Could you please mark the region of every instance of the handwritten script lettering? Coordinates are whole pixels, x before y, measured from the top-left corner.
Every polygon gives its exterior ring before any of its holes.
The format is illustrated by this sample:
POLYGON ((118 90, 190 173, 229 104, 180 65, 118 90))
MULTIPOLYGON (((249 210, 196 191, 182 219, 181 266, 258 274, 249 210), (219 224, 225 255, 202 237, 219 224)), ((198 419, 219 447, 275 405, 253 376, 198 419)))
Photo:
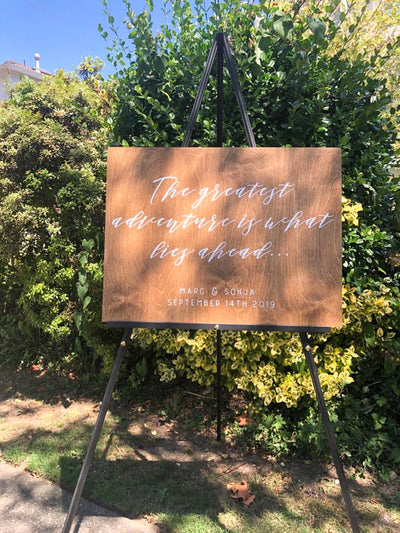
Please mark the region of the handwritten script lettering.
MULTIPOLYGON (((231 231, 238 231, 242 237, 248 237, 256 227, 258 232, 262 227, 267 241, 255 248, 231 246, 225 241, 221 241, 216 247, 204 247, 199 250, 188 247, 173 247, 164 240, 160 240, 154 247, 150 255, 150 259, 161 259, 172 258, 174 266, 181 266, 187 257, 194 254, 208 263, 226 257, 237 257, 243 259, 254 257, 258 259, 274 256, 272 239, 274 230, 280 229, 285 233, 304 228, 308 230, 320 230, 335 220, 335 216, 328 212, 311 215, 305 214, 302 209, 281 217, 269 216, 264 209, 291 193, 295 192, 295 186, 288 181, 273 187, 257 182, 237 187, 223 187, 218 183, 213 187, 190 188, 181 184, 183 180, 172 176, 165 176, 152 180, 154 187, 149 202, 150 206, 161 204, 166 205, 175 198, 180 199, 188 197, 194 198, 190 208, 196 211, 206 202, 216 202, 222 198, 235 197, 235 201, 246 199, 262 200, 264 218, 257 218, 244 212, 237 219, 215 213, 203 216, 198 212, 190 212, 168 217, 149 214, 142 209, 128 217, 117 216, 110 222, 114 229, 126 227, 140 231, 148 227, 163 228, 163 234, 172 234, 192 228, 209 233, 229 227, 231 231)), ((283 250, 275 252, 275 257, 288 257, 288 253, 283 250)))
MULTIPOLYGON (((273 187, 257 182, 235 187, 223 187, 218 183, 211 187, 196 188, 185 186, 183 179, 172 176, 164 176, 152 180, 153 190, 148 201, 151 213, 147 213, 144 209, 139 210, 128 217, 118 216, 112 219, 111 224, 114 229, 128 228, 140 231, 146 228, 162 228, 164 238, 155 245, 150 254, 149 258, 162 260, 172 257, 174 266, 180 266, 188 256, 194 255, 210 263, 217 259, 237 257, 243 259, 251 257, 258 259, 275 256, 283 258, 289 255, 285 250, 273 252, 273 232, 279 229, 284 233, 292 232, 302 228, 308 230, 321 230, 334 221, 336 217, 329 212, 308 215, 302 210, 293 210, 293 212, 280 217, 274 215, 268 216, 268 210, 273 202, 278 202, 287 195, 295 193, 295 186, 288 181, 273 187), (212 233, 228 227, 231 232, 238 232, 244 239, 256 230, 258 235, 262 231, 266 240, 257 247, 249 247, 245 245, 241 247, 231 246, 225 240, 213 247, 204 247, 199 250, 189 247, 175 247, 164 241, 166 233, 172 235, 189 229, 212 233), (203 216, 200 211, 205 202, 216 202, 221 199, 231 197, 236 202, 245 201, 244 210, 249 208, 249 200, 262 202, 262 218, 255 217, 243 211, 238 218, 214 213, 203 216), (194 200, 189 207, 194 211, 167 217, 153 214, 158 205, 167 205, 174 199, 182 200, 187 197, 194 200)), ((176 212, 178 206, 174 205, 172 212, 176 212)))
POLYGON ((238 199, 245 198, 250 198, 258 196, 262 199, 262 203, 266 206, 270 204, 275 197, 281 198, 294 190, 294 185, 288 182, 272 187, 266 186, 257 182, 234 188, 230 187, 224 188, 218 183, 213 188, 205 187, 197 191, 186 187, 180 188, 180 182, 178 178, 173 176, 164 176, 153 180, 155 187, 149 203, 153 206, 158 199, 161 202, 181 196, 184 197, 197 193, 198 198, 192 204, 192 208, 195 209, 201 205, 206 198, 213 203, 222 197, 236 196, 238 199))

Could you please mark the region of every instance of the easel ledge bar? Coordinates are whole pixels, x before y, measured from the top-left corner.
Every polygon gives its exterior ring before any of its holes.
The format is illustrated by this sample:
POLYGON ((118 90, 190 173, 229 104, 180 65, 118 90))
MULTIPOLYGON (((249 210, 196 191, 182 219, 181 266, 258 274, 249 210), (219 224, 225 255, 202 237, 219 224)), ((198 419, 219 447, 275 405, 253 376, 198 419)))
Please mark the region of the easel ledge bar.
POLYGON ((217 329, 222 330, 230 330, 237 331, 241 330, 262 331, 302 332, 310 333, 325 333, 330 331, 331 327, 322 327, 316 326, 312 327, 308 326, 261 325, 247 324, 216 324, 194 323, 180 323, 136 322, 107 322, 106 325, 111 328, 126 328, 149 329, 190 329, 197 330, 201 329, 206 330, 213 330, 217 329))

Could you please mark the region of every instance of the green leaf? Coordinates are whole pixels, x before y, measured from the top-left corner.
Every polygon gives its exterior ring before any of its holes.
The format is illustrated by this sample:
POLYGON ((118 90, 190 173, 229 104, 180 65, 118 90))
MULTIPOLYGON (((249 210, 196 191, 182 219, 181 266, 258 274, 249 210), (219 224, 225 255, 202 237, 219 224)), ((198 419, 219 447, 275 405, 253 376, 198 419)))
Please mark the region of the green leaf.
POLYGON ((312 19, 308 21, 308 25, 314 36, 316 43, 320 44, 320 43, 324 41, 325 37, 326 29, 326 23, 323 21, 316 19, 312 19))
POLYGON ((363 327, 365 341, 368 345, 372 347, 375 346, 376 339, 374 329, 371 323, 365 323, 363 327))
POLYGON ((271 38, 265 36, 261 38, 258 44, 258 46, 262 51, 267 52, 271 49, 271 38))
POLYGON ((78 330, 80 330, 82 323, 82 319, 83 315, 82 312, 78 311, 75 311, 73 317, 74 321, 78 330))
POLYGON ((282 18, 277 20, 273 23, 273 29, 278 36, 284 39, 292 39, 293 29, 293 21, 290 19, 286 18, 282 18))
POLYGON ((374 421, 374 426, 375 430, 378 430, 382 428, 386 421, 386 417, 382 416, 378 416, 380 415, 377 413, 372 413, 373 423, 374 421))
POLYGON ((82 243, 82 247, 84 250, 88 252, 92 251, 92 250, 94 246, 94 240, 92 239, 83 239, 82 243))
POLYGON ((82 345, 81 341, 79 337, 76 337, 75 340, 75 344, 77 352, 81 354, 82 352, 82 345))
POLYGON ((167 58, 164 54, 160 54, 154 59, 153 64, 154 69, 157 73, 161 73, 166 67, 168 63, 168 59, 167 58))
POLYGON ((82 285, 78 283, 77 285, 77 289, 78 297, 81 301, 83 300, 85 296, 88 291, 88 285, 86 285, 82 286, 82 285))
POLYGON ((85 309, 89 304, 91 300, 91 297, 90 296, 86 296, 83 302, 82 309, 85 309))
POLYGON ((255 49, 255 60, 258 65, 261 65, 262 61, 263 58, 264 60, 265 54, 261 49, 260 47, 256 46, 255 49))
POLYGON ((140 378, 144 378, 146 376, 148 368, 147 362, 146 358, 142 358, 135 366, 136 371, 140 378))
POLYGON ((394 357, 391 357, 387 355, 384 358, 384 367, 385 373, 387 376, 393 374, 393 373, 399 365, 399 361, 394 357))

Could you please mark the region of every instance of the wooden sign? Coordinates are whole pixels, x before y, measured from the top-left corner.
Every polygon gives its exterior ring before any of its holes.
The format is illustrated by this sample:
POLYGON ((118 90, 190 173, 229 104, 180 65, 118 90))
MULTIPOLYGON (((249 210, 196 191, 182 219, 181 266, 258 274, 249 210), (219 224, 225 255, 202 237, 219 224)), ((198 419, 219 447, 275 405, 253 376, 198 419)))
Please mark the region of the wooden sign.
POLYGON ((265 329, 271 327, 300 329, 341 327, 341 169, 340 148, 120 148, 112 147, 108 153, 103 312, 103 320, 111 325, 202 328, 265 329))

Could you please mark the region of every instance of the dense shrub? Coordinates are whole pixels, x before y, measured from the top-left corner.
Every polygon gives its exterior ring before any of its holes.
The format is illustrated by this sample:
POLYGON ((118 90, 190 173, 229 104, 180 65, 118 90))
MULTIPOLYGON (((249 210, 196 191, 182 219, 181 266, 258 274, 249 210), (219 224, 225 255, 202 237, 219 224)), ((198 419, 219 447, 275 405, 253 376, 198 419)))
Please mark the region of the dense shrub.
MULTIPOLYGON (((361 388, 369 387, 372 366, 380 381, 375 390, 380 399, 373 406, 364 423, 370 429, 357 441, 358 450, 370 454, 368 445, 376 416, 381 421, 380 435, 391 443, 396 441, 398 412, 380 419, 382 407, 399 395, 399 342, 395 335, 399 325, 398 275, 395 270, 398 228, 395 221, 395 198, 399 193, 398 182, 392 178, 397 111, 392 105, 385 81, 372 76, 374 57, 368 61, 329 49, 338 29, 329 16, 339 3, 324 3, 325 13, 310 1, 306 12, 297 4, 283 12, 269 2, 255 5, 234 0, 215 3, 206 11, 201 1, 195 2, 194 14, 188 0, 175 0, 166 3, 166 22, 154 36, 152 24, 152 3, 141 13, 135 14, 127 0, 126 37, 120 39, 113 16, 109 14, 109 31, 101 30, 105 39, 113 35, 109 57, 118 71, 119 85, 112 127, 115 144, 150 146, 177 146, 181 144, 213 35, 216 30, 225 30, 228 34, 257 144, 261 146, 340 146, 342 150, 343 176, 343 288, 344 328, 314 337, 314 349, 324 390, 333 410, 340 391, 347 390, 344 405, 348 407, 361 388)), ((269 405, 270 412, 286 413, 285 424, 295 421, 298 446, 312 441, 316 433, 315 418, 305 419, 314 401, 311 382, 298 339, 288 334, 271 333, 223 332, 223 382, 228 389, 241 388, 258 404, 269 405)), ((152 347, 157 354, 158 372, 164 381, 182 374, 201 384, 211 384, 216 373, 214 332, 158 331, 135 331, 136 342, 144 348, 152 347)), ((211 78, 195 129, 192 145, 213 146, 216 142, 215 77, 211 78)), ((224 82, 224 130, 226 146, 241 146, 247 143, 227 71, 224 82)), ((388 453, 380 453, 381 462, 397 460, 388 447, 388 453)), ((340 440, 350 456, 354 451, 343 436, 340 440)))
POLYGON ((59 72, 55 77, 48 77, 39 85, 27 79, 14 88, 9 99, 0 105, 0 300, 2 304, 0 319, 0 350, 5 357, 13 356, 26 363, 41 361, 65 370, 89 371, 101 355, 106 356, 109 349, 104 339, 110 334, 102 330, 100 323, 104 203, 106 131, 104 127, 109 98, 108 92, 98 84, 81 82, 76 77, 59 72))

